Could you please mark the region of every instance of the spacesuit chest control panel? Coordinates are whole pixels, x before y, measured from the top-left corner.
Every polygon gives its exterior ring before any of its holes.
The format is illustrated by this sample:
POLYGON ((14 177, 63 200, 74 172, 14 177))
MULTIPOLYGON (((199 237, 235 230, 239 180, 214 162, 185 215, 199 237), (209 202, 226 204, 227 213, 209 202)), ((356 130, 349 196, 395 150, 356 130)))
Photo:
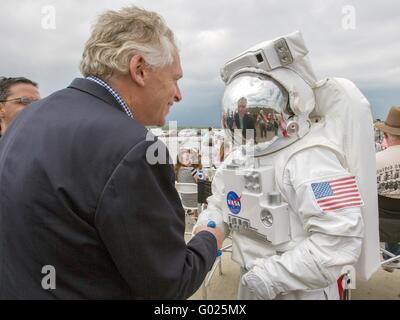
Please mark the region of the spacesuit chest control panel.
POLYGON ((223 171, 226 194, 225 193, 226 204, 223 210, 224 220, 232 230, 242 233, 259 240, 262 240, 273 245, 277 245, 291 240, 290 231, 289 208, 288 204, 282 200, 281 194, 275 191, 275 169, 271 166, 266 166, 259 168, 246 168, 237 163, 233 160, 223 171))

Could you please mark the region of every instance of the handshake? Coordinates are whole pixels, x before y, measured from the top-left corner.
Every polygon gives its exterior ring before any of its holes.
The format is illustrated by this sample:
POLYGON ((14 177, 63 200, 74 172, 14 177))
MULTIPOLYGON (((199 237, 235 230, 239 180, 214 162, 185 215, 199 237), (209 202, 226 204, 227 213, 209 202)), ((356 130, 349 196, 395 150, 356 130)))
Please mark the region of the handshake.
MULTIPOLYGON (((242 277, 241 281, 243 286, 244 286, 251 292, 253 299, 265 299, 270 300, 276 298, 276 293, 261 279, 265 278, 262 276, 265 272, 263 259, 257 259, 246 266, 247 272, 242 277)), ((207 231, 213 234, 217 240, 218 246, 218 251, 217 256, 221 255, 220 249, 225 238, 229 235, 230 231, 227 225, 223 220, 222 213, 212 209, 207 209, 199 215, 198 220, 193 229, 193 236, 201 231, 207 231)))
POLYGON ((221 213, 207 209, 201 213, 198 218, 197 222, 193 228, 192 234, 194 235, 202 231, 206 231, 212 233, 215 237, 217 241, 218 249, 218 255, 221 254, 220 250, 225 237, 229 234, 229 230, 227 226, 223 220, 222 213, 221 213))

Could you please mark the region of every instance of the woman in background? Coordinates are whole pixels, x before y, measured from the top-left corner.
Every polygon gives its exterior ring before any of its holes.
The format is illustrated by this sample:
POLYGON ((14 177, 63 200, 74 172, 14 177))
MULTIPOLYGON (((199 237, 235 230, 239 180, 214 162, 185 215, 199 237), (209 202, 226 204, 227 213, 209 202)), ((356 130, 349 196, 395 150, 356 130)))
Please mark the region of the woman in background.
POLYGON ((175 165, 175 176, 177 182, 186 183, 196 183, 200 180, 206 179, 202 170, 201 157, 199 153, 195 149, 189 148, 191 149, 181 149, 178 154, 177 158, 177 162, 175 165))

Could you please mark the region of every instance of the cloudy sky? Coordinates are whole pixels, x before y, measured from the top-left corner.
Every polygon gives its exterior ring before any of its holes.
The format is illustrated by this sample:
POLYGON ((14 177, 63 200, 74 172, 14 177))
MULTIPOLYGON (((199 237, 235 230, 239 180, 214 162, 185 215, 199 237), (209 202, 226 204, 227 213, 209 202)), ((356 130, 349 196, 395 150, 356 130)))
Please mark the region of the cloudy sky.
POLYGON ((310 53, 310 58, 318 78, 330 76, 345 77, 355 82, 370 101, 373 109, 374 117, 385 119, 389 106, 400 105, 400 1, 378 0, 291 0, 205 0, 199 1, 185 0, 108 1, 104 0, 2 0, 0 14, 1 45, 0 50, 0 76, 26 76, 38 82, 43 97, 68 85, 74 77, 80 76, 78 66, 84 44, 89 35, 91 25, 99 14, 107 9, 116 9, 125 5, 134 4, 160 13, 176 34, 179 41, 184 77, 180 82, 184 101, 174 105, 168 119, 177 120, 179 126, 218 126, 220 105, 224 86, 219 76, 220 69, 226 61, 255 44, 298 30, 302 32, 310 53), (55 20, 51 19, 53 11, 55 20))

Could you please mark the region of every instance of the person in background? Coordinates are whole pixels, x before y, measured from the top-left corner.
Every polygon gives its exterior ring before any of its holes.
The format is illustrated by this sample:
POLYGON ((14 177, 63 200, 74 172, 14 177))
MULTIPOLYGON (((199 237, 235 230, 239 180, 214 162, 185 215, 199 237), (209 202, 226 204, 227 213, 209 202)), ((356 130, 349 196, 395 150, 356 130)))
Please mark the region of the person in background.
POLYGON ((266 138, 267 136, 267 120, 263 111, 264 110, 260 110, 258 115, 257 116, 257 122, 259 125, 260 130, 261 138, 266 138))
POLYGON ((213 145, 213 141, 214 133, 212 129, 212 127, 208 127, 208 130, 204 135, 202 139, 202 145, 205 146, 211 146, 213 145))
POLYGON ((35 82, 24 77, 0 77, 0 110, 1 132, 1 136, 3 136, 8 127, 18 114, 29 104, 40 99, 40 94, 38 90, 38 84, 35 82))
POLYGON ((237 112, 234 117, 235 125, 237 129, 242 129, 242 136, 244 140, 250 139, 253 137, 251 136, 247 136, 247 130, 253 130, 254 137, 254 141, 256 141, 256 135, 255 122, 253 118, 248 114, 247 113, 247 99, 244 97, 242 97, 238 100, 237 105, 237 112))
POLYGON ((204 179, 204 176, 202 176, 202 164, 201 157, 197 151, 193 149, 189 148, 182 148, 179 152, 177 157, 177 161, 175 165, 175 176, 177 182, 190 183, 197 183, 200 179, 204 179))
MULTIPOLYGON (((375 128, 383 132, 388 146, 385 150, 376 153, 376 158, 378 189, 378 194, 385 197, 397 199, 400 199, 400 188, 398 187, 400 184, 400 107, 395 107, 395 106, 390 109, 385 122, 379 122, 375 123, 375 128)), ((385 243, 385 249, 395 255, 400 255, 400 244, 396 242, 385 243)), ((400 261, 394 261, 391 266, 400 267, 400 261)), ((393 269, 386 265, 385 270, 389 271, 393 271, 393 269)), ((388 256, 384 255, 387 260, 388 256)))
MULTIPOLYGON (((203 171, 202 166, 201 157, 197 151, 188 147, 187 149, 181 149, 177 157, 177 161, 175 165, 175 174, 176 182, 181 183, 193 183, 197 184, 201 181, 206 181, 208 179, 203 171)), ((186 194, 181 196, 186 198, 181 200, 184 201, 187 206, 194 208, 198 206, 198 198, 197 194, 186 194)), ((198 215, 198 209, 187 209, 186 211, 188 215, 194 215, 196 218, 198 215)))
POLYGON ((219 140, 218 142, 218 137, 213 131, 211 127, 209 127, 207 132, 203 137, 201 147, 201 159, 203 167, 208 168, 215 168, 215 163, 217 154, 219 150, 218 148, 219 140))

